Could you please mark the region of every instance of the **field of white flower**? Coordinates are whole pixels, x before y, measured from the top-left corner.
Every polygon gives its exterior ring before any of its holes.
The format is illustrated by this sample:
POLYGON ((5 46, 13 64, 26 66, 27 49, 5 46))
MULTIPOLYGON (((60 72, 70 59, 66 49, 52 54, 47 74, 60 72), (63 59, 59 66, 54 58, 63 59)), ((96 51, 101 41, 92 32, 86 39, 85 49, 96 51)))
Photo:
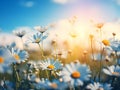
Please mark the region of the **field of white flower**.
MULTIPOLYGON (((12 32, 18 37, 16 38, 20 38, 23 45, 23 49, 18 48, 16 45, 18 43, 12 42, 11 44, 4 46, 0 46, 0 90, 120 90, 120 40, 116 39, 116 33, 111 33, 113 37, 109 39, 103 39, 102 29, 104 26, 103 22, 98 24, 96 24, 96 27, 98 31, 99 37, 99 41, 96 41, 94 34, 90 34, 89 37, 89 48, 85 49, 82 47, 78 45, 71 48, 69 48, 69 43, 65 42, 63 44, 64 47, 60 46, 58 41, 55 39, 51 41, 50 42, 50 49, 46 50, 46 43, 44 41, 48 39, 49 34, 47 33, 48 27, 43 27, 37 26, 35 27, 36 33, 32 34, 32 36, 30 35, 24 43, 22 38, 27 34, 24 30, 17 30, 12 32), (30 49, 29 44, 35 45, 39 47, 37 51, 28 49, 29 47, 30 49)), ((72 44, 74 44, 74 39, 77 38, 77 35, 73 33, 70 33, 70 37, 72 38, 72 44)), ((71 22, 73 24, 74 22, 75 21, 71 22)))

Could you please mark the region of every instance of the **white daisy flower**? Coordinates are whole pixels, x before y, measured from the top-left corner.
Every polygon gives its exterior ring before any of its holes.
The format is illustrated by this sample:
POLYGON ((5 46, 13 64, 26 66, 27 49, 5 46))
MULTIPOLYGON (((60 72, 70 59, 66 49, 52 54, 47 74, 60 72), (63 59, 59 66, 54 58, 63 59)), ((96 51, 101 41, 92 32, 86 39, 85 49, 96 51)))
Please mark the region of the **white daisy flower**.
POLYGON ((79 63, 75 64, 77 63, 69 63, 71 64, 66 64, 64 68, 63 66, 63 70, 61 71, 62 73, 62 77, 64 81, 70 83, 72 85, 79 86, 79 85, 81 86, 85 83, 83 82, 89 80, 90 76, 91 78, 90 72, 91 74, 90 68, 84 64, 83 65, 79 63))
POLYGON ((39 67, 43 70, 58 70, 62 69, 62 65, 63 66, 61 62, 59 60, 49 59, 45 59, 47 60, 43 60, 39 62, 39 67))
POLYGON ((12 48, 12 52, 11 53, 14 58, 14 62, 19 62, 27 60, 28 56, 29 57, 28 53, 24 50, 16 49, 12 48))
POLYGON ((120 51, 120 40, 112 38, 111 40, 110 38, 110 46, 113 50, 113 51, 117 52, 120 51))
POLYGON ((103 69, 103 72, 108 75, 113 76, 120 76, 120 66, 117 66, 113 65, 108 67, 103 69))
POLYGON ((38 44, 42 42, 40 41, 42 41, 48 37, 48 35, 44 35, 40 33, 37 33, 33 34, 33 36, 29 38, 30 39, 26 42, 29 43, 37 43, 38 44))
POLYGON ((12 34, 14 34, 19 37, 22 38, 26 33, 26 31, 24 30, 16 30, 12 32, 14 33, 12 34))
POLYGON ((68 52, 62 49, 63 50, 58 49, 56 51, 55 49, 52 53, 53 56, 56 56, 62 58, 67 58, 68 52))
POLYGON ((94 82, 93 84, 86 85, 88 86, 86 88, 90 90, 112 90, 112 89, 111 85, 106 83, 104 84, 102 84, 98 82, 94 82))
POLYGON ((9 65, 11 64, 11 60, 13 59, 11 54, 9 53, 8 49, 4 48, 0 48, 0 72, 3 73, 7 72, 8 73, 12 73, 12 71, 9 65))
POLYGON ((48 30, 48 26, 43 27, 39 26, 35 26, 34 29, 42 33, 43 33, 48 30))

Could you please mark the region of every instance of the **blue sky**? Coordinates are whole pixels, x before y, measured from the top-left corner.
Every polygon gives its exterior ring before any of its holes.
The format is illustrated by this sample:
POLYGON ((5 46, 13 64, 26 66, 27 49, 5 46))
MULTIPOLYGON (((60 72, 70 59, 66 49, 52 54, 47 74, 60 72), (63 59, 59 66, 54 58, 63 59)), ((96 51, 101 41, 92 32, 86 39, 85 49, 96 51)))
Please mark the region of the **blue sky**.
POLYGON ((99 19, 100 18, 106 21, 111 21, 119 19, 120 15, 120 0, 0 0, 0 30, 1 28, 3 32, 10 32, 17 27, 21 27, 26 26, 31 27, 31 28, 37 25, 46 25, 53 22, 58 21, 58 20, 71 17, 75 15, 77 16, 86 18, 89 17, 88 19, 93 18, 99 19))

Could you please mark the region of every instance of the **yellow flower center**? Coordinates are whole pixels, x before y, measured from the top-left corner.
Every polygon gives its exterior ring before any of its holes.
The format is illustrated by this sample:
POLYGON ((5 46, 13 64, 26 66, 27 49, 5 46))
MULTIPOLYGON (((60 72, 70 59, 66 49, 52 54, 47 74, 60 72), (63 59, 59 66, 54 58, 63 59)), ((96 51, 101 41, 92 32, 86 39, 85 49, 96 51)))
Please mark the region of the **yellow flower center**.
POLYGON ((46 68, 53 69, 55 68, 54 65, 50 65, 46 68))
POLYGON ((100 23, 96 25, 97 27, 98 28, 102 28, 104 24, 102 23, 100 23))
POLYGON ((15 54, 14 57, 17 61, 18 60, 20 59, 19 55, 15 54))
POLYGON ((0 59, 0 64, 4 62, 4 60, 1 56, 0 59))
POLYGON ((102 42, 105 46, 109 46, 110 44, 111 43, 107 40, 103 40, 102 42))
POLYGON ((76 79, 79 78, 80 78, 81 74, 77 71, 76 71, 72 73, 71 76, 71 77, 76 79))
POLYGON ((93 39, 94 37, 91 33, 89 36, 90 39, 93 39))
POLYGON ((116 72, 114 72, 111 74, 118 76, 120 76, 120 73, 116 72))
POLYGON ((52 83, 50 86, 55 89, 58 87, 56 83, 52 83))
POLYGON ((37 38, 35 41, 35 43, 39 43, 40 42, 40 38, 37 38))

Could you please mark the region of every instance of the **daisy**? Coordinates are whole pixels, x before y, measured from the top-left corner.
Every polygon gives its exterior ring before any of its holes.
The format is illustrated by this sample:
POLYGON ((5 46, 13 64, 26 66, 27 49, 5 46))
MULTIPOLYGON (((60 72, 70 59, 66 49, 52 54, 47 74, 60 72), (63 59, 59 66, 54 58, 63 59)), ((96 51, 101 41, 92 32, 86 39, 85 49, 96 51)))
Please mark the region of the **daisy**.
POLYGON ((106 46, 110 46, 110 44, 109 40, 104 39, 103 41, 102 39, 102 43, 106 46))
POLYGON ((90 72, 91 74, 90 68, 84 64, 83 65, 79 63, 75 64, 76 63, 69 63, 71 64, 66 64, 64 68, 63 66, 63 70, 61 71, 62 73, 62 77, 64 81, 70 83, 71 85, 78 86, 80 85, 81 87, 83 84, 83 82, 89 80, 90 76, 91 78, 90 72))
POLYGON ((54 50, 52 53, 52 55, 56 57, 56 56, 61 58, 65 58, 63 59, 67 58, 68 52, 64 50, 62 50, 56 49, 58 50, 54 50))
POLYGON ((120 66, 117 66, 114 65, 110 66, 106 68, 103 69, 103 72, 108 75, 113 76, 118 76, 119 78, 120 74, 120 66))
POLYGON ((42 41, 48 37, 48 35, 44 35, 40 33, 36 33, 26 42, 29 43, 37 43, 38 44, 42 41))
POLYGON ((43 70, 58 70, 62 69, 62 65, 63 66, 61 62, 58 60, 51 59, 47 59, 39 62, 39 67, 43 70))
POLYGON ((102 84, 98 82, 94 82, 94 83, 87 85, 87 87, 86 88, 90 90, 112 90, 112 89, 111 85, 106 83, 104 84, 102 84))
POLYGON ((8 73, 12 73, 11 69, 9 65, 11 64, 12 57, 9 52, 6 48, 0 48, 0 72, 3 73, 7 72, 8 73))
POLYGON ((102 28, 104 24, 103 23, 99 23, 95 25, 97 26, 96 27, 100 29, 102 28))
POLYGON ((12 52, 12 48, 16 48, 16 44, 17 43, 13 42, 11 44, 6 46, 7 49, 11 52, 12 52))
POLYGON ((28 53, 24 50, 16 49, 12 48, 12 52, 11 53, 13 57, 15 60, 14 62, 23 62, 23 61, 27 60, 28 56, 29 57, 28 53))
POLYGON ((118 40, 113 38, 111 39, 110 40, 110 47, 111 47, 113 51, 117 52, 120 51, 120 40, 118 40))
POLYGON ((42 33, 43 33, 48 30, 48 26, 43 27, 39 26, 35 26, 34 29, 42 33))
POLYGON ((12 32, 14 33, 12 34, 14 34, 19 37, 22 38, 26 33, 26 31, 24 30, 16 30, 12 32))

